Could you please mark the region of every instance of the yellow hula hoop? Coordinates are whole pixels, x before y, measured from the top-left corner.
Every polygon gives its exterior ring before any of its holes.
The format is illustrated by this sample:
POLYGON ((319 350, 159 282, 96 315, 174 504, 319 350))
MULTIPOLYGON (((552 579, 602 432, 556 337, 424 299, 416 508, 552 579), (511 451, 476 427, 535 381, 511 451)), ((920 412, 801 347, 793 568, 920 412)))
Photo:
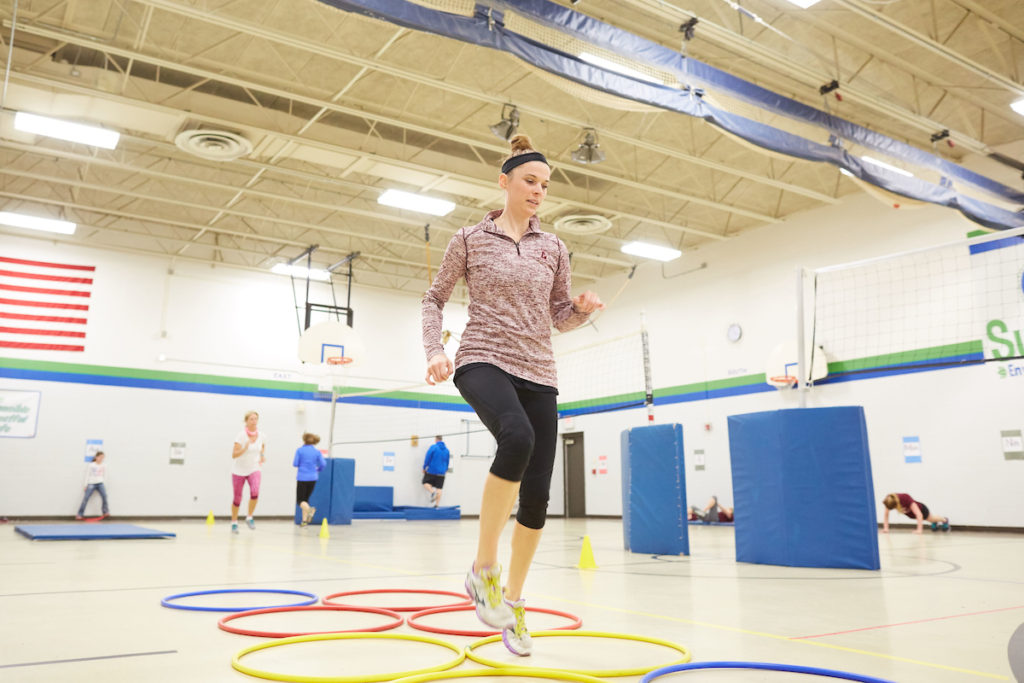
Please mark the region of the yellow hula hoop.
POLYGON ((338 633, 312 634, 279 639, 251 646, 240 651, 232 657, 232 667, 246 675, 277 681, 293 681, 297 683, 372 683, 437 672, 442 672, 457 666, 465 660, 466 655, 463 649, 440 639, 420 635, 364 632, 338 633), (436 666, 401 672, 378 673, 352 676, 328 676, 294 675, 260 670, 240 663, 243 656, 263 649, 299 643, 327 640, 366 639, 378 639, 405 640, 435 644, 457 652, 457 657, 450 661, 436 666))
POLYGON ((579 683, 606 683, 603 679, 562 670, 509 666, 500 668, 469 669, 460 671, 443 671, 412 676, 396 680, 392 683, 427 683, 431 681, 453 679, 468 677, 501 676, 511 676, 541 678, 568 681, 579 683))
MULTIPOLYGON (((662 667, 686 663, 691 660, 691 654, 686 647, 661 639, 638 635, 591 631, 540 631, 531 633, 532 638, 547 637, 587 637, 631 640, 663 646, 681 653, 684 657, 669 663, 625 669, 583 670, 565 670, 566 673, 603 678, 621 677, 642 675, 662 667)), ((508 668, 509 665, 497 660, 490 660, 476 653, 475 648, 500 640, 502 635, 494 635, 474 642, 465 647, 467 658, 480 664, 496 668, 508 668)), ((521 667, 517 663, 516 668, 538 671, 529 667, 521 667)))

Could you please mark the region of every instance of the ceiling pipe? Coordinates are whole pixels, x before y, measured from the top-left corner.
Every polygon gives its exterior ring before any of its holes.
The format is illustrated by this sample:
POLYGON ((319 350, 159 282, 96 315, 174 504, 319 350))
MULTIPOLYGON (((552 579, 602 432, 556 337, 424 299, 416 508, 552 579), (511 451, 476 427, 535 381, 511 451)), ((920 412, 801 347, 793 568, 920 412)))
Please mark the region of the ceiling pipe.
MULTIPOLYGON (((486 149, 499 154, 508 154, 507 146, 498 145, 376 114, 316 98, 296 94, 290 91, 203 69, 189 66, 126 49, 99 43, 78 35, 32 25, 21 28, 22 32, 86 47, 103 53, 122 57, 249 90, 255 91, 326 109, 351 116, 386 124, 462 144, 472 148, 486 149)), ((782 221, 773 216, 650 184, 633 181, 627 178, 600 172, 589 168, 574 166, 574 172, 610 183, 676 199, 742 216, 766 223, 777 223, 782 221)))
MULTIPOLYGON (((760 65, 771 68, 777 66, 776 71, 784 76, 797 80, 816 92, 821 83, 834 79, 834 74, 827 74, 804 63, 793 60, 784 54, 759 44, 726 28, 702 17, 700 23, 702 38, 713 44, 725 47, 754 60, 760 65)), ((946 122, 939 122, 908 110, 884 98, 874 95, 855 85, 849 84, 842 87, 844 97, 851 101, 856 101, 878 112, 889 116, 929 135, 939 129, 950 129, 960 146, 980 154, 989 154, 989 147, 980 140, 952 128, 946 122)), ((620 0, 626 3, 653 13, 675 23, 692 18, 693 14, 661 0, 620 0)))
POLYGON ((850 11, 877 24, 895 33, 905 39, 936 54, 965 69, 992 82, 1002 86, 1012 93, 1019 96, 1024 95, 1024 84, 1019 83, 1004 75, 996 72, 968 58, 954 52, 942 44, 905 26, 886 15, 870 9, 852 0, 832 0, 850 11))
MULTIPOLYGON (((373 161, 433 175, 439 173, 437 169, 421 164, 381 156, 311 139, 297 137, 281 132, 247 124, 245 128, 281 141, 303 145, 315 149, 331 152, 343 152, 373 161)), ((82 86, 18 72, 11 75, 15 81, 92 96, 105 100, 146 108, 165 114, 181 115, 180 111, 167 106, 96 90, 82 86)), ((614 218, 622 218, 680 233, 687 233, 712 240, 721 241, 730 239, 722 234, 703 229, 662 220, 625 211, 606 208, 598 204, 581 202, 569 199, 558 199, 561 206, 590 212, 595 208, 614 214, 614 218)), ((476 177, 446 172, 447 177, 481 187, 491 188, 476 177)), ((231 121, 203 113, 202 118, 212 125, 228 126, 237 125, 237 121, 231 121)), ((413 221, 417 226, 420 221, 413 221)))
MULTIPOLYGON (((422 85, 436 88, 472 99, 501 106, 507 103, 507 98, 489 95, 475 90, 398 67, 344 53, 325 44, 311 44, 296 37, 236 19, 191 7, 179 5, 162 0, 134 0, 138 3, 241 32, 257 36, 266 40, 386 74, 422 85)), ((717 162, 686 154, 670 148, 620 134, 602 131, 606 138, 660 153, 691 163, 734 175, 759 183, 812 198, 825 203, 838 203, 838 199, 801 186, 766 178, 717 162)), ((521 112, 529 112, 539 118, 576 129, 590 125, 590 122, 570 118, 552 111, 543 110, 528 104, 516 104, 521 112)))

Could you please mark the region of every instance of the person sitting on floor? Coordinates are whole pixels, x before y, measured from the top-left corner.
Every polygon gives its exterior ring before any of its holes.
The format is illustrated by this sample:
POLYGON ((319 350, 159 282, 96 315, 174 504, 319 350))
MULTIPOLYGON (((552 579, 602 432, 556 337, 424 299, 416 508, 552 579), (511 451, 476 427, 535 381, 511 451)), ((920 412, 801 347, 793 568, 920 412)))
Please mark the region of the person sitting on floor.
POLYGON ((691 505, 688 517, 689 521, 700 521, 704 523, 711 523, 715 522, 724 523, 732 523, 734 520, 734 508, 730 507, 721 506, 718 501, 717 496, 712 496, 707 505, 702 509, 691 505))

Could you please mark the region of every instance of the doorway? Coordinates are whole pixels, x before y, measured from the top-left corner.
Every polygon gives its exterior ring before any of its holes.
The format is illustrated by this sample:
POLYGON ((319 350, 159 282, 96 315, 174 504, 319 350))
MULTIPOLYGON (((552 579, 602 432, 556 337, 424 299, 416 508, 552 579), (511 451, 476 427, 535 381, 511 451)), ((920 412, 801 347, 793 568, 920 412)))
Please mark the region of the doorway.
POLYGON ((586 517, 585 485, 584 436, 582 431, 562 434, 563 468, 563 486, 565 517, 586 517))

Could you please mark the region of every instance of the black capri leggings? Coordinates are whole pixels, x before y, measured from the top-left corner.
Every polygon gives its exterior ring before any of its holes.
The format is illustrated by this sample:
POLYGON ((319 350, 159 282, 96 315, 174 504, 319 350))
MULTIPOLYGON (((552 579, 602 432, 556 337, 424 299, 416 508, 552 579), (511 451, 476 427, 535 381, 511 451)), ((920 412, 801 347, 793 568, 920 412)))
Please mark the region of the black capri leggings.
POLYGON ((310 481, 303 481, 297 481, 296 492, 296 503, 300 504, 304 502, 308 503, 310 497, 316 485, 316 480, 310 481))
POLYGON ((539 529, 544 528, 557 438, 557 394, 554 390, 538 391, 526 387, 526 382, 510 375, 495 366, 481 363, 462 367, 453 379, 459 391, 497 441, 497 450, 490 472, 501 479, 521 483, 519 494, 519 508, 515 519, 526 528, 539 529))

